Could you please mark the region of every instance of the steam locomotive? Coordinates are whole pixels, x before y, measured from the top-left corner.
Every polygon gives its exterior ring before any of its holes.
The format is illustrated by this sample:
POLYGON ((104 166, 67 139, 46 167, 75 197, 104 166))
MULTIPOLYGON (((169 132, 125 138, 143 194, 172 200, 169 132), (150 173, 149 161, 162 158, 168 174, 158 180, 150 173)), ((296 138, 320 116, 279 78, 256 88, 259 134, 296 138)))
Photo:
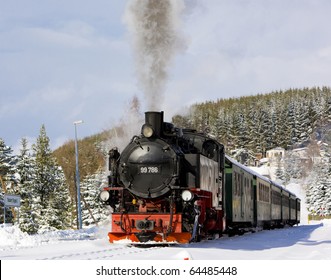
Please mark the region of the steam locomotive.
POLYGON ((163 112, 146 112, 140 136, 134 136, 122 153, 115 148, 109 151, 109 186, 100 193, 100 199, 112 207, 112 228, 108 234, 110 242, 126 239, 136 242, 145 243, 150 241, 186 243, 199 241, 206 238, 212 238, 225 234, 240 234, 260 228, 272 228, 298 224, 300 220, 300 199, 278 184, 258 174, 225 155, 224 146, 204 133, 200 133, 195 130, 178 128, 163 120, 163 112))

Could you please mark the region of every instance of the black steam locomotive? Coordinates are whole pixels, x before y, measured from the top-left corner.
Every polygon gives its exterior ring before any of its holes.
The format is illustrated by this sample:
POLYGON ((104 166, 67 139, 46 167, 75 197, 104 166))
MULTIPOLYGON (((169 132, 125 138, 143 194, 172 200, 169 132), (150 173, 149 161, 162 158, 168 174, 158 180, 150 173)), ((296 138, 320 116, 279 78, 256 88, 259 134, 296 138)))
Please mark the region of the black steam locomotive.
POLYGON ((140 136, 134 136, 131 141, 121 154, 116 148, 109 151, 109 186, 102 191, 100 195, 101 200, 110 205, 113 209, 112 218, 112 229, 108 234, 110 242, 126 239, 136 242, 171 242, 186 243, 227 233, 232 234, 241 233, 261 227, 265 228, 280 227, 286 224, 293 225, 299 223, 300 217, 300 200, 293 194, 289 192, 279 185, 259 175, 226 156, 224 152, 224 146, 205 134, 194 130, 177 128, 172 124, 163 121, 163 112, 146 112, 140 136))

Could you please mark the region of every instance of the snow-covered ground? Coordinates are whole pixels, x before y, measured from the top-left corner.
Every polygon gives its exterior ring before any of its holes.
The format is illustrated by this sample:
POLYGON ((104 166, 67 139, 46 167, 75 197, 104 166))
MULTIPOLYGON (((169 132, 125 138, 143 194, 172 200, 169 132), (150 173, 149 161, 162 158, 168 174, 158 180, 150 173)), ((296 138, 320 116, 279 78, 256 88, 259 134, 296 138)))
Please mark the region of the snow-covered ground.
MULTIPOLYGON (((15 226, 0 227, 0 258, 2 262, 2 279, 18 279, 22 278, 35 280, 48 279, 100 279, 100 275, 113 279, 131 279, 132 276, 98 274, 102 268, 141 269, 152 267, 158 271, 162 269, 179 269, 182 276, 157 276, 161 279, 181 279, 185 276, 195 279, 218 279, 224 274, 214 275, 196 273, 192 276, 191 272, 198 268, 205 267, 212 269, 231 266, 232 271, 241 271, 238 275, 224 275, 236 279, 265 279, 263 275, 269 275, 270 280, 285 274, 290 278, 298 276, 300 280, 311 279, 317 273, 326 274, 331 263, 331 221, 327 220, 288 228, 264 231, 232 237, 222 237, 218 239, 193 244, 177 245, 166 247, 139 247, 126 244, 110 244, 107 239, 107 228, 94 228, 78 231, 63 231, 47 233, 42 235, 30 236, 24 234, 15 226), (66 260, 77 260, 70 262, 66 260)), ((144 275, 141 279, 156 279, 154 275, 150 276, 144 275)))
POLYGON ((21 232, 16 226, 0 228, 0 260, 104 260, 108 259, 115 260, 127 259, 132 260, 178 260, 186 258, 195 260, 208 259, 233 260, 331 260, 331 221, 324 220, 319 222, 281 229, 257 232, 252 234, 245 234, 244 236, 226 237, 194 244, 176 245, 168 247, 137 247, 122 243, 110 244, 107 239, 106 228, 94 228, 78 231, 63 231, 47 233, 42 235, 30 236, 21 232))

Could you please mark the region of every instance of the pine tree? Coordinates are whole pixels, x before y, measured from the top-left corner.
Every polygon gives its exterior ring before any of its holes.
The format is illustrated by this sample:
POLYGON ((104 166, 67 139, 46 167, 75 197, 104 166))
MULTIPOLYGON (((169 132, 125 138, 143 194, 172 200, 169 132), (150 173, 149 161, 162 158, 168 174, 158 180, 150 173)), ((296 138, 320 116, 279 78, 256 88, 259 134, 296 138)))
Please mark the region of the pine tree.
POLYGON ((251 150, 252 151, 257 152, 256 145, 256 144, 258 140, 258 135, 256 132, 257 114, 255 106, 251 104, 248 109, 247 116, 247 133, 249 134, 247 148, 251 150))
POLYGON ((306 201, 308 209, 311 214, 320 216, 325 214, 324 213, 325 201, 325 197, 327 186, 327 178, 328 176, 326 172, 327 171, 324 164, 319 164, 315 170, 317 176, 313 178, 312 182, 309 185, 306 194, 306 201))
POLYGON ((306 201, 308 209, 311 214, 320 216, 327 215, 331 215, 331 156, 328 150, 328 146, 324 146, 322 150, 322 161, 314 164, 313 168, 312 175, 309 182, 306 194, 306 201))
POLYGON ((38 226, 35 220, 35 214, 32 210, 35 208, 33 204, 34 197, 35 195, 33 187, 33 183, 35 178, 35 164, 34 160, 29 153, 28 144, 27 140, 24 137, 21 141, 22 147, 18 156, 17 167, 17 173, 19 178, 18 187, 19 193, 21 198, 20 217, 19 225, 21 230, 30 234, 36 233, 38 229, 38 226))
POLYGON ((50 204, 52 211, 53 215, 49 221, 49 225, 57 229, 65 229, 71 226, 73 218, 71 214, 72 214, 72 207, 70 198, 69 187, 66 182, 65 177, 63 171, 59 166, 55 165, 54 168, 55 181, 54 183, 56 187, 55 188, 50 200, 50 204))
POLYGON ((83 225, 88 226, 94 225, 100 222, 107 220, 109 217, 109 211, 99 199, 99 194, 105 184, 106 186, 107 180, 105 174, 101 171, 96 173, 88 176, 81 182, 82 206, 82 217, 83 225))
POLYGON ((264 109, 261 108, 258 112, 256 127, 257 139, 256 147, 258 152, 262 153, 263 156, 265 156, 267 150, 271 148, 268 142, 268 138, 267 135, 272 133, 270 131, 270 127, 268 112, 264 109))
POLYGON ((12 150, 9 146, 5 145, 5 142, 0 137, 0 175, 2 176, 2 180, 9 181, 14 179, 13 175, 15 174, 14 168, 15 162, 15 158, 12 154, 12 150))
POLYGON ((234 133, 236 136, 236 148, 243 148, 248 146, 247 128, 245 114, 243 113, 237 113, 234 119, 233 125, 234 133))
MULTIPOLYGON (((16 183, 16 179, 14 175, 15 173, 15 165, 16 161, 14 156, 12 154, 12 149, 6 145, 4 141, 0 137, 0 174, 1 178, 0 182, 1 186, 0 197, 0 207, 1 205, 0 212, 1 210, 0 216, 0 220, 4 220, 3 212, 4 202, 3 203, 5 190, 7 194, 14 194, 15 192, 13 187, 16 183)), ((11 211, 6 211, 6 222, 13 222, 13 216, 11 211)))
POLYGON ((69 192, 64 191, 67 187, 64 180, 64 176, 62 171, 56 163, 55 159, 52 155, 49 142, 50 142, 49 138, 46 134, 46 130, 44 125, 42 125, 39 136, 35 145, 33 145, 33 150, 35 154, 35 158, 36 166, 35 171, 36 171, 34 184, 36 193, 36 202, 40 202, 40 211, 36 218, 39 225, 39 232, 42 232, 54 229, 64 229, 68 224, 67 220, 65 219, 66 215, 69 215, 70 207, 68 207, 69 192))
POLYGON ((289 123, 289 119, 287 117, 287 107, 285 102, 284 104, 279 106, 277 111, 279 116, 279 120, 278 121, 279 125, 279 129, 276 132, 275 138, 276 142, 275 143, 275 147, 281 147, 285 149, 287 149, 291 144, 291 128, 289 123))

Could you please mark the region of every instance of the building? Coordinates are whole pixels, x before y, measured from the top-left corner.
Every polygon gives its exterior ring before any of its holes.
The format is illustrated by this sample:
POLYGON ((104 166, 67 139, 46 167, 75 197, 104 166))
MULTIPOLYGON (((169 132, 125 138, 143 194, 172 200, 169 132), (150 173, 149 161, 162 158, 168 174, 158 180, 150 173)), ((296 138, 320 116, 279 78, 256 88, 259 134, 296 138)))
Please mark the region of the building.
POLYGON ((269 162, 276 161, 278 158, 278 160, 283 158, 285 155, 285 149, 280 147, 278 147, 267 151, 266 154, 266 158, 269 159, 269 162))

